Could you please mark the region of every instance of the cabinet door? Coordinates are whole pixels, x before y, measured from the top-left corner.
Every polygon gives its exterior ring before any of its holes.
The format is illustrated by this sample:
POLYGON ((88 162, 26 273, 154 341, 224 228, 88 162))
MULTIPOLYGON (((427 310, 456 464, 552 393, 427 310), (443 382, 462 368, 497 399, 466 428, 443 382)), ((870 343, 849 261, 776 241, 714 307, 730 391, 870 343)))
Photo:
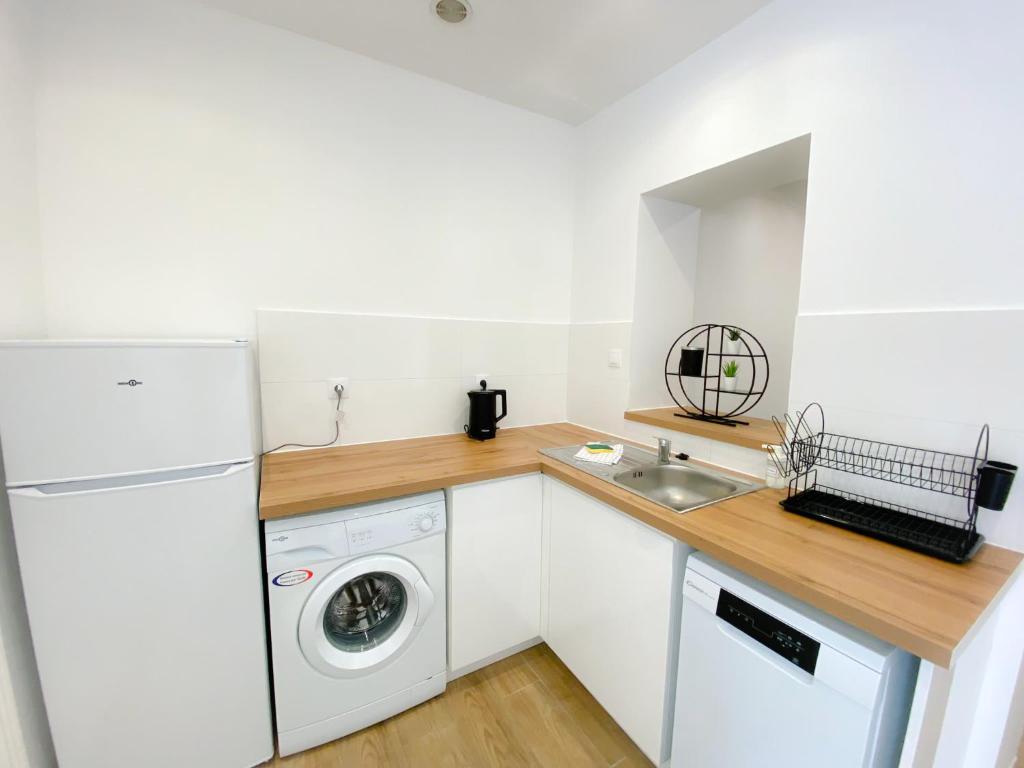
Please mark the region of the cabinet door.
POLYGON ((549 578, 547 643, 638 746, 657 766, 667 758, 666 740, 670 702, 674 687, 675 624, 674 575, 675 541, 616 510, 551 478, 544 478, 549 485, 549 578))
POLYGON ((454 673, 460 673, 540 635, 542 485, 539 473, 460 486, 452 487, 449 511, 449 668, 454 673))

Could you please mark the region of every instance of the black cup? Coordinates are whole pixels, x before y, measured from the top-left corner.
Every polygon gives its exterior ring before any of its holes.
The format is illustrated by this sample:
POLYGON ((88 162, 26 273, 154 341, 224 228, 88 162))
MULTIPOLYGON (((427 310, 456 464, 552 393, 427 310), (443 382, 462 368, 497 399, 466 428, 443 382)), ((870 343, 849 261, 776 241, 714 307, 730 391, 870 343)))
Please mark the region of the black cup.
POLYGON ((998 511, 1004 508, 1011 487, 1018 467, 1012 464, 995 461, 987 461, 980 467, 976 498, 978 505, 985 508, 998 511))
POLYGON ((680 354, 679 369, 680 376, 687 376, 698 377, 702 376, 703 368, 704 348, 700 347, 683 347, 680 354))

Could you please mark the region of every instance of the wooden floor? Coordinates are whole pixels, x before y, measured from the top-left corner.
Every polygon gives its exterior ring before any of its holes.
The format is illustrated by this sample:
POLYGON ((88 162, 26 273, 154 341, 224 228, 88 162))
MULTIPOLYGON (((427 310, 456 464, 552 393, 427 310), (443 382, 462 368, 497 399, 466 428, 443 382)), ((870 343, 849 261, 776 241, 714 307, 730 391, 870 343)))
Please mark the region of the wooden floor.
POLYGON ((377 725, 324 746, 287 758, 277 758, 267 765, 291 768, 410 768, 444 766, 500 767, 529 766, 593 766, 625 768, 652 765, 546 645, 542 644, 452 682, 443 695, 377 725))

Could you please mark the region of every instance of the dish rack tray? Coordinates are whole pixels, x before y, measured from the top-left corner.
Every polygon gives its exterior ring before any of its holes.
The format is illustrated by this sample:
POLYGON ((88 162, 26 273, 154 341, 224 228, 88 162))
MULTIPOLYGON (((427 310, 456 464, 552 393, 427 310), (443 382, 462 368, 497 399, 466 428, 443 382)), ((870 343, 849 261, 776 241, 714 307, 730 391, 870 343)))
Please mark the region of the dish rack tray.
POLYGON ((784 440, 785 474, 790 476, 787 498, 779 503, 786 511, 822 521, 952 562, 965 562, 971 558, 984 541, 977 531, 978 506, 976 496, 980 467, 988 459, 989 427, 983 426, 973 455, 949 453, 825 432, 823 409, 815 402, 784 424, 776 423, 784 440), (829 477, 858 476, 909 487, 932 493, 964 498, 966 510, 963 518, 942 515, 845 490, 818 482, 818 469, 835 470, 829 477))

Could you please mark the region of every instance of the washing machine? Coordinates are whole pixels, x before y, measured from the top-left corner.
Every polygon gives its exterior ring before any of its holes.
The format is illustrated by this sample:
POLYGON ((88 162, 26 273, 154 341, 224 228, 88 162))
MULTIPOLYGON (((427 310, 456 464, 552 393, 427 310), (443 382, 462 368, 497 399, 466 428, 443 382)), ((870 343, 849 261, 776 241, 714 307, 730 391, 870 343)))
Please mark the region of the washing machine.
POLYGON ((279 753, 285 756, 329 742, 385 719, 443 692, 446 685, 446 520, 444 495, 441 491, 267 522, 265 526, 268 597, 279 753))

